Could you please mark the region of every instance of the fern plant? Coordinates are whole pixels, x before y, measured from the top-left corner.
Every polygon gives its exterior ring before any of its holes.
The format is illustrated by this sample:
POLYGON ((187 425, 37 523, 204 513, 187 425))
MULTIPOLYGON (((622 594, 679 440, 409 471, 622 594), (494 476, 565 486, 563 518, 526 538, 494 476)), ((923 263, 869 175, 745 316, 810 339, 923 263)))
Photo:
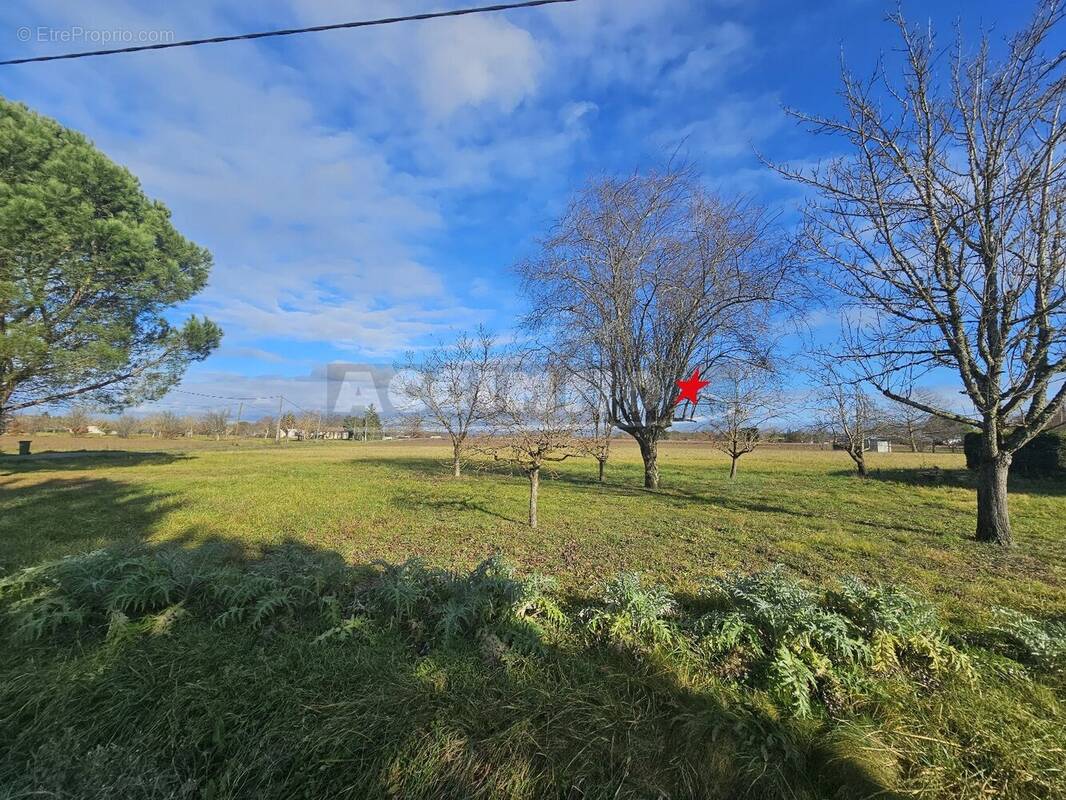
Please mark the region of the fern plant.
POLYGON ((1043 669, 1057 671, 1066 669, 1066 624, 1059 622, 1044 622, 1020 612, 1000 607, 993 607, 993 621, 989 629, 1003 640, 1018 657, 1043 669))
POLYGON ((599 608, 587 608, 582 613, 587 629, 595 636, 621 647, 663 646, 675 642, 678 636, 676 626, 671 622, 677 611, 676 601, 662 585, 644 586, 640 574, 631 572, 618 574, 605 582, 602 593, 603 606, 599 608))
POLYGON ((973 678, 973 668, 968 656, 950 644, 934 608, 894 587, 869 586, 856 577, 841 578, 839 589, 829 594, 828 603, 858 626, 871 644, 871 659, 874 669, 885 671, 909 667, 927 669, 937 676, 954 674, 969 680, 973 678))
POLYGON ((805 589, 778 566, 760 573, 728 576, 713 581, 702 593, 718 610, 701 617, 693 627, 693 650, 725 676, 765 687, 797 716, 810 716, 818 700, 830 706, 845 704, 850 693, 865 680, 866 671, 922 670, 937 676, 955 675, 970 680, 974 672, 967 655, 950 644, 933 608, 896 589, 867 585, 854 578, 843 578, 839 589, 824 596, 805 589))
POLYGON ((850 620, 824 607, 818 597, 787 576, 781 566, 760 573, 731 575, 714 580, 701 594, 719 609, 700 618, 694 626, 694 650, 711 663, 726 677, 739 678, 766 687, 797 716, 809 716, 815 697, 828 698, 839 694, 840 687, 851 680, 853 669, 869 659, 869 647, 850 620))
POLYGON ((463 640, 475 641, 490 632, 506 644, 527 649, 539 647, 540 638, 550 627, 562 624, 565 616, 554 596, 555 582, 541 576, 519 579, 509 565, 498 556, 483 561, 468 574, 452 573, 430 568, 416 558, 397 565, 383 564, 379 578, 365 589, 360 599, 369 613, 383 616, 386 622, 406 630, 422 639, 448 644, 463 640))

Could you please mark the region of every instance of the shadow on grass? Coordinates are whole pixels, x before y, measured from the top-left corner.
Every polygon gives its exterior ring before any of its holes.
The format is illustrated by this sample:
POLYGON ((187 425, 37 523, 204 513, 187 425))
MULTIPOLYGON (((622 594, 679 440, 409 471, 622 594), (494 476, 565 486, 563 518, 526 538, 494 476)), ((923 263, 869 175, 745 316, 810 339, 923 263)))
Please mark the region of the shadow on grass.
MULTIPOLYGON (((965 468, 947 469, 936 467, 915 467, 913 468, 874 468, 868 474, 867 479, 908 486, 927 488, 963 488, 976 491, 977 481, 976 472, 965 468)), ((1027 494, 1055 496, 1066 495, 1066 472, 1060 476, 1036 479, 1014 474, 1009 475, 1009 492, 1027 494)), ((828 474, 835 476, 849 476, 857 478, 855 471, 835 471, 828 474)))
MULTIPOLYGON (((667 486, 658 490, 649 490, 639 485, 640 475, 635 469, 632 484, 621 484, 609 472, 606 482, 600 484, 593 473, 587 476, 568 470, 560 470, 542 476, 542 491, 554 482, 593 492, 597 499, 622 498, 640 498, 645 502, 661 504, 680 509, 698 505, 750 514, 769 514, 792 518, 801 517, 813 520, 826 519, 825 515, 784 503, 774 503, 764 499, 752 499, 734 491, 727 485, 715 490, 713 482, 703 491, 695 491, 679 486, 667 486)), ((431 509, 439 511, 477 511, 510 522, 523 523, 523 520, 506 516, 471 498, 420 498, 407 491, 394 495, 393 503, 401 509, 431 509)), ((359 461, 387 468, 404 470, 419 478, 421 483, 431 482, 450 483, 454 480, 436 460, 413 457, 398 458, 367 458, 359 461)), ((843 521, 861 527, 887 528, 934 539, 944 539, 945 531, 904 524, 897 519, 875 525, 864 519, 843 517, 843 521)), ((525 477, 503 464, 484 462, 467 469, 462 480, 487 476, 525 481, 525 477)), ((837 476, 843 475, 857 478, 854 473, 834 472, 837 476)))
POLYGON ((394 507, 404 510, 411 511, 458 512, 475 511, 507 522, 520 523, 525 521, 509 517, 492 509, 470 497, 454 498, 429 498, 417 497, 407 492, 399 492, 394 494, 391 501, 394 507))
POLYGON ((80 470, 98 467, 113 468, 162 465, 190 459, 188 454, 165 452, 108 450, 106 451, 79 451, 47 452, 26 456, 0 456, 0 475, 8 476, 23 473, 41 471, 80 470))
POLYGON ((173 495, 148 490, 142 486, 105 478, 56 478, 22 486, 5 486, 0 494, 0 569, 6 570, 105 545, 141 542, 148 538, 165 515, 182 505, 180 499, 173 495))
MULTIPOLYGON (((736 690, 716 684, 698 691, 682 683, 680 673, 666 656, 627 654, 571 636, 558 642, 541 641, 539 653, 488 657, 482 636, 469 634, 447 646, 431 641, 430 625, 398 626, 373 616, 351 636, 317 646, 310 642, 328 621, 284 616, 262 627, 213 624, 210 608, 189 597, 183 603, 186 615, 164 635, 146 633, 127 639, 105 639, 106 619, 66 643, 47 640, 15 654, 8 681, 0 680, 0 739, 11 743, 0 755, 0 782, 16 795, 84 796, 347 797, 475 798, 484 797, 691 797, 695 798, 896 797, 861 758, 862 746, 845 753, 832 749, 831 721, 796 723, 736 690)), ((192 564, 233 563, 283 581, 313 573, 318 592, 336 597, 342 609, 358 608, 346 593, 377 572, 373 566, 348 567, 336 551, 290 540, 261 554, 250 554, 242 544, 217 535, 184 551, 192 564)), ((179 543, 122 550, 122 557, 172 553, 179 543)))

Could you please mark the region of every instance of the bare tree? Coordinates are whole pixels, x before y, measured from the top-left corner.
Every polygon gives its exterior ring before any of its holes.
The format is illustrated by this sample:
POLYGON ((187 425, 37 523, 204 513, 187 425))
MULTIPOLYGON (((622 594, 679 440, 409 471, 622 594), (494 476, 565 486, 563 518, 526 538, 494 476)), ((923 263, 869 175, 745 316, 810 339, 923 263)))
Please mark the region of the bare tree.
POLYGON ((760 430, 779 416, 783 401, 777 378, 769 369, 739 363, 727 365, 715 373, 715 393, 705 401, 710 413, 709 426, 712 445, 731 458, 729 478, 734 480, 737 470, 737 462, 744 455, 754 451, 762 441, 760 430))
POLYGON ((859 381, 848 379, 830 364, 826 363, 812 368, 809 373, 813 378, 816 387, 813 394, 814 404, 819 416, 820 427, 832 435, 834 447, 844 449, 855 464, 859 476, 865 478, 867 474, 865 459, 866 443, 877 424, 878 411, 875 403, 859 381))
POLYGON ((265 439, 274 437, 277 427, 275 417, 271 415, 265 415, 255 422, 253 428, 255 436, 260 436, 265 439))
POLYGON ((531 528, 537 528, 540 477, 542 469, 570 458, 587 453, 587 442, 581 435, 582 421, 580 411, 563 370, 550 368, 519 382, 510 382, 503 412, 497 421, 500 427, 498 435, 479 438, 476 444, 477 450, 514 466, 528 478, 530 488, 528 521, 531 528))
POLYGON ((722 356, 739 351, 759 352, 760 332, 769 317, 768 308, 780 294, 787 260, 772 231, 772 219, 761 209, 740 201, 707 194, 688 170, 672 168, 622 179, 596 180, 577 196, 541 243, 538 255, 518 266, 532 310, 526 323, 571 371, 607 375, 604 403, 608 412, 607 421, 633 437, 641 448, 647 488, 658 488, 657 444, 674 420, 678 394, 676 384, 696 367, 707 372, 722 356))
POLYGON ((952 420, 930 415, 923 431, 924 436, 928 439, 932 453, 936 451, 937 446, 946 446, 952 453, 956 452, 962 447, 965 434, 972 430, 971 426, 952 420))
POLYGON ((405 414, 400 418, 399 423, 401 434, 404 438, 415 439, 421 438, 424 434, 423 425, 424 427, 423 417, 419 412, 405 414))
POLYGON ((469 437, 476 432, 484 433, 500 412, 501 360, 496 350, 494 337, 480 327, 473 336, 462 333, 452 345, 439 344, 418 358, 410 352, 402 368, 399 386, 401 393, 421 409, 448 434, 451 440, 453 475, 460 478, 463 455, 469 437))
POLYGON ((1064 0, 1043 0, 1030 23, 1010 40, 1006 58, 996 62, 986 39, 972 57, 958 44, 943 80, 932 33, 910 29, 900 14, 893 17, 902 37, 905 64, 902 82, 891 81, 883 67, 868 84, 845 73, 842 87, 848 114, 840 120, 793 112, 798 119, 844 140, 854 153, 811 171, 780 170, 815 190, 817 198, 806 210, 808 241, 816 255, 831 267, 826 276, 858 312, 847 326, 845 354, 885 396, 937 416, 976 427, 982 432, 976 535, 979 540, 1011 545, 1006 482, 1013 454, 1045 428, 1066 400, 1066 231, 1066 167, 1062 105, 1066 84, 1066 55, 1053 41, 1066 15, 1064 0), (902 377, 944 367, 954 369, 975 413, 963 413, 901 392, 902 377))
POLYGON ((128 438, 139 429, 140 421, 136 417, 125 414, 116 418, 112 424, 112 426, 120 438, 128 438))
POLYGON ((227 434, 228 428, 229 410, 212 410, 205 413, 201 420, 201 428, 206 435, 213 436, 217 441, 227 434))
POLYGON ((75 436, 82 436, 88 433, 89 424, 91 424, 88 412, 84 407, 77 405, 70 406, 65 416, 65 423, 71 434, 75 436))
POLYGON ((886 409, 884 417, 885 430, 908 444, 912 452, 919 452, 923 442, 928 442, 930 438, 930 424, 934 417, 922 408, 936 405, 941 402, 935 394, 918 386, 908 377, 899 383, 899 393, 907 402, 894 401, 890 409, 886 409))
POLYGON ((321 414, 317 412, 312 412, 308 411, 301 414, 296 425, 299 429, 299 435, 302 440, 315 440, 318 438, 321 425, 321 414))
POLYGON ((0 433, 31 435, 37 433, 42 428, 42 420, 40 416, 32 414, 25 414, 15 415, 13 414, 6 417, 7 425, 6 429, 0 425, 0 433))
POLYGON ((155 426, 162 437, 170 439, 177 438, 183 435, 186 429, 186 421, 172 412, 165 411, 156 416, 155 426))
POLYGON ((561 376, 565 376, 575 405, 581 409, 583 434, 588 452, 596 459, 598 467, 598 482, 603 483, 605 479, 605 470, 610 454, 610 448, 614 426, 611 420, 609 405, 609 375, 599 370, 588 372, 573 372, 565 363, 558 363, 552 366, 561 376))
POLYGON ((887 418, 888 426, 895 434, 897 438, 906 442, 912 453, 920 452, 923 441, 927 440, 926 430, 930 417, 927 413, 911 405, 899 403, 892 409, 887 418))
POLYGON ((586 406, 588 425, 586 436, 588 449, 592 456, 596 459, 598 467, 598 482, 603 483, 605 479, 605 468, 609 458, 611 441, 614 427, 606 408, 598 403, 586 406))

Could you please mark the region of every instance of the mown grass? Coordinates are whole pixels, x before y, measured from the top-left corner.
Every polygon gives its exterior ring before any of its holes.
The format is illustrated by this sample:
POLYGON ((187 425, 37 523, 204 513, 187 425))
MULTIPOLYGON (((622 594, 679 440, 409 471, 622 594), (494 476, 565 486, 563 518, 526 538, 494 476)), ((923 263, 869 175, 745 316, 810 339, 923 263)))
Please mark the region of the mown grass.
POLYGON ((1051 798, 1066 792, 1062 669, 1031 662, 992 633, 993 606, 1007 606, 1051 622, 1066 617, 1065 487, 1051 482, 1015 482, 1011 499, 1018 547, 1003 553, 971 541, 974 493, 960 456, 895 454, 871 458, 874 477, 859 482, 840 453, 767 451, 745 458, 737 482, 728 482, 726 461, 705 447, 676 444, 662 448, 663 492, 643 492, 635 450, 620 445, 605 486, 595 484, 593 463, 568 463, 542 487, 541 528, 532 532, 522 523, 527 486, 520 477, 483 469, 456 481, 448 477, 443 450, 426 444, 294 443, 280 448, 215 445, 152 453, 159 443, 133 441, 126 454, 32 461, 0 460, 0 573, 100 547, 135 547, 138 554, 178 548, 198 558, 256 571, 292 551, 333 574, 343 565, 420 556, 431 566, 468 570, 491 554, 502 553, 523 573, 538 571, 558 576, 569 624, 544 636, 539 647, 494 649, 477 630, 446 641, 428 635, 426 624, 361 609, 357 587, 369 570, 346 570, 347 589, 322 583, 319 591, 359 620, 351 635, 314 643, 329 623, 317 612, 280 613, 261 626, 242 619, 216 625, 216 611, 191 597, 174 625, 142 624, 117 637, 103 612, 23 642, 0 630, 0 797, 440 797, 824 797, 1051 798), (816 592, 830 591, 844 574, 903 587, 939 608, 948 639, 973 665, 973 676, 873 671, 848 689, 846 702, 816 702, 812 712, 799 715, 767 688, 758 670, 740 680, 734 660, 704 664, 685 655, 676 635, 623 645, 588 631, 579 609, 596 603, 603 579, 618 571, 639 571, 647 584, 662 583, 677 599, 681 632, 707 608, 698 591, 709 579, 777 564, 816 592), (939 484, 928 485, 920 473, 936 464, 945 471, 939 484))
MULTIPOLYGON (((442 567, 468 568, 493 553, 503 553, 522 569, 552 572, 568 590, 581 593, 606 574, 637 569, 681 592, 691 590, 701 578, 734 570, 755 570, 779 563, 818 583, 845 573, 912 586, 938 602, 953 621, 981 621, 990 605, 1003 605, 1052 616, 1066 613, 1066 484, 1015 480, 1010 507, 1018 545, 1008 553, 973 542, 975 491, 960 454, 870 455, 872 478, 859 482, 843 453, 763 450, 743 459, 737 481, 728 481, 726 459, 704 445, 666 444, 661 455, 664 491, 652 494, 640 488, 640 462, 635 447, 619 441, 604 486, 596 485, 592 460, 564 463, 553 480, 543 481, 539 530, 524 525, 527 486, 522 476, 477 470, 476 463, 459 482, 449 477, 444 449, 428 444, 288 443, 279 448, 180 442, 206 449, 149 453, 138 449, 171 446, 151 439, 122 441, 128 453, 25 462, 0 457, 0 571, 114 543, 178 541, 191 545, 219 539, 251 553, 290 538, 357 562, 418 556, 442 567), (936 465, 945 471, 940 485, 924 484, 920 472, 936 465)), ((92 448, 94 440, 40 437, 34 447, 92 448)))

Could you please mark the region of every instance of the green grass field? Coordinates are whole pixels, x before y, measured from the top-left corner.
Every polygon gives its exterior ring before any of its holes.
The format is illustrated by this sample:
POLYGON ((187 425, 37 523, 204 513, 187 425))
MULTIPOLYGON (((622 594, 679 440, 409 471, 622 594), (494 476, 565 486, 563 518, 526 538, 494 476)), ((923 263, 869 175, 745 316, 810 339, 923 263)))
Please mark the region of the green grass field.
POLYGON ((270 565, 273 552, 291 552, 332 567, 421 558, 428 566, 467 571, 491 555, 502 555, 522 573, 547 573, 559 579, 559 601, 573 620, 600 596, 603 579, 627 570, 666 587, 694 619, 707 580, 781 565, 804 586, 824 593, 846 575, 905 589, 938 609, 952 643, 974 661, 976 678, 879 676, 798 717, 781 705, 757 672, 738 684, 727 667, 706 668, 675 647, 596 645, 574 626, 546 636, 547 650, 486 660, 484 638, 439 646, 425 630, 370 615, 352 640, 311 647, 323 624, 298 613, 264 627, 212 625, 201 607, 164 635, 114 636, 116 617, 14 644, 0 680, 0 796, 275 797, 316 796, 466 797, 1054 797, 1066 790, 1062 666, 1039 668, 982 639, 998 605, 1054 622, 1066 619, 1066 484, 1052 481, 1016 481, 1010 499, 1017 546, 1006 552, 972 541, 976 495, 960 454, 870 455, 871 478, 859 481, 844 453, 766 449, 745 458, 731 483, 726 459, 705 445, 667 442, 661 449, 662 492, 643 491, 637 449, 620 440, 600 486, 592 460, 567 462, 541 486, 540 528, 524 525, 528 486, 523 478, 473 462, 459 481, 449 476, 445 449, 430 443, 232 443, 36 437, 35 451, 112 448, 113 452, 26 459, 0 455, 0 575, 101 547, 167 552, 174 545, 228 564, 270 565))
MULTIPOLYGON (((706 445, 677 443, 662 447, 663 492, 649 493, 640 488, 640 462, 636 447, 618 441, 605 485, 597 485, 592 460, 566 462, 542 487, 540 527, 531 532, 525 524, 527 485, 522 475, 482 471, 475 462, 458 482, 447 473, 445 448, 431 444, 322 442, 263 446, 262 442, 226 443, 110 439, 105 444, 127 451, 20 462, 16 457, 0 460, 2 567, 7 569, 122 542, 224 542, 251 553, 291 539, 355 562, 420 556, 439 566, 467 568, 491 554, 502 553, 523 569, 552 572, 577 594, 612 572, 637 569, 682 591, 709 575, 782 563, 811 581, 822 582, 844 573, 916 586, 934 597, 954 619, 979 618, 988 605, 1001 604, 1053 616, 1066 613, 1066 485, 1017 481, 1010 500, 1018 546, 1007 553, 972 542, 976 496, 960 455, 899 453, 869 456, 872 478, 858 481, 845 454, 839 452, 762 450, 743 459, 737 480, 727 480, 727 459, 706 445), (946 471, 942 485, 925 485, 917 473, 935 465, 946 471)), ((97 440, 41 436, 37 449, 71 450, 101 447, 97 440)), ((0 442, 6 453, 15 451, 14 441, 0 442)))

